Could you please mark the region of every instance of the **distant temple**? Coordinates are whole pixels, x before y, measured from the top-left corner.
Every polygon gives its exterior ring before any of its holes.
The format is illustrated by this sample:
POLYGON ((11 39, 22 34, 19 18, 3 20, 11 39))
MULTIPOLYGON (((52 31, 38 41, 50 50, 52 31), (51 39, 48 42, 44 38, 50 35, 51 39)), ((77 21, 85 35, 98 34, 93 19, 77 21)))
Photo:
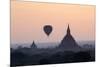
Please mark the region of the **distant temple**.
POLYGON ((34 40, 32 44, 30 47, 33 48, 37 48, 37 47, 34 42, 34 40))
POLYGON ((75 49, 79 49, 80 48, 71 34, 69 25, 68 23, 67 33, 61 42, 62 43, 58 46, 61 48, 70 49, 72 50, 75 49))

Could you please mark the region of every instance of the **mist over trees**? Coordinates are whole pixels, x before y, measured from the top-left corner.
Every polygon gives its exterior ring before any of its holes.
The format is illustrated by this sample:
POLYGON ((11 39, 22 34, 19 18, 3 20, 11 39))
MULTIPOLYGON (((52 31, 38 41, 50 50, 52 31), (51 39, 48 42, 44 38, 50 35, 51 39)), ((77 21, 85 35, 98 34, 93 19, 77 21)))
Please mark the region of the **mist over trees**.
POLYGON ((67 33, 59 45, 60 46, 45 48, 38 48, 34 42, 34 40, 32 43, 30 47, 26 47, 18 46, 19 47, 15 49, 11 48, 11 66, 18 66, 31 65, 50 64, 64 63, 68 63, 81 62, 86 62, 95 61, 95 43, 91 44, 93 45, 86 43, 88 44, 85 44, 81 46, 76 42, 74 38, 71 34, 71 32, 68 24, 67 33))

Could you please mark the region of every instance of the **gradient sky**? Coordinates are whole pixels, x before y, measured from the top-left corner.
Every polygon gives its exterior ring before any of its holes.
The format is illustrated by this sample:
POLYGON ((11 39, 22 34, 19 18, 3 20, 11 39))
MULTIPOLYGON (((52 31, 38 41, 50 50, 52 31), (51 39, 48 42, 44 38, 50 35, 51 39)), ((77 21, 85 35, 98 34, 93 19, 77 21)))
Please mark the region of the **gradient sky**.
POLYGON ((68 4, 64 4, 48 3, 42 3, 32 2, 16 1, 11 1, 11 43, 32 43, 33 39, 35 42, 35 43, 52 42, 60 42, 63 38, 65 36, 68 23, 70 25, 71 33, 76 40, 77 41, 84 41, 95 40, 95 6, 91 5, 80 5, 68 4), (53 30, 49 37, 45 34, 43 30, 43 26, 47 24, 49 24, 53 26, 53 30))

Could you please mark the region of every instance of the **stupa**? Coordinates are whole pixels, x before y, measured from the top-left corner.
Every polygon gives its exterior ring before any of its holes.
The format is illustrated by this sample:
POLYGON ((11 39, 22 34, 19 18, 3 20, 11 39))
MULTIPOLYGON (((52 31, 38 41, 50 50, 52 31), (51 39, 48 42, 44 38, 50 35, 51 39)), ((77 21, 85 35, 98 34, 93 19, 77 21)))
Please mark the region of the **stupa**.
POLYGON ((68 23, 67 33, 64 37, 59 46, 61 48, 63 48, 71 50, 79 49, 80 47, 77 43, 74 38, 71 34, 70 28, 68 23))
POLYGON ((37 48, 37 47, 34 42, 34 40, 32 44, 30 47, 33 48, 37 48))

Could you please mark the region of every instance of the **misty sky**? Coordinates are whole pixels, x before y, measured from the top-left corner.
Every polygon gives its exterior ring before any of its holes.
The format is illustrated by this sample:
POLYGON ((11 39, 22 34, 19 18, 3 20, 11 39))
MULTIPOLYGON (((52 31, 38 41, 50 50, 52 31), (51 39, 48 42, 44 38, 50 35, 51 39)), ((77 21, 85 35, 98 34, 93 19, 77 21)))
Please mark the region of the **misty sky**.
POLYGON ((95 40, 95 6, 91 5, 80 5, 62 4, 46 3, 29 2, 19 1, 11 1, 11 43, 32 43, 33 39, 35 42, 36 43, 53 42, 60 42, 65 35, 66 33, 67 26, 68 24, 70 25, 71 33, 76 40, 78 41, 81 40, 79 41, 85 40, 83 41, 95 40), (49 24, 53 26, 53 30, 49 37, 45 34, 43 30, 43 26, 47 24, 49 24))

